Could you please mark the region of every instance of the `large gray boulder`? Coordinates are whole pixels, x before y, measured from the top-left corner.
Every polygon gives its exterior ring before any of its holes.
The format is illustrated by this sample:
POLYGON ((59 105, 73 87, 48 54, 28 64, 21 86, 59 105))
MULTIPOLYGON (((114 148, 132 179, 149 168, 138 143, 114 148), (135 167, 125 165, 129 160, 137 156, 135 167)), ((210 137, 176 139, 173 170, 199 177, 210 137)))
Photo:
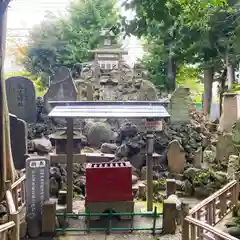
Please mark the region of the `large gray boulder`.
POLYGON ((112 131, 110 125, 106 123, 100 122, 95 122, 88 125, 90 125, 86 131, 86 134, 88 142, 88 144, 92 147, 99 147, 104 143, 110 143, 114 141, 116 137, 116 136, 115 132, 112 131))

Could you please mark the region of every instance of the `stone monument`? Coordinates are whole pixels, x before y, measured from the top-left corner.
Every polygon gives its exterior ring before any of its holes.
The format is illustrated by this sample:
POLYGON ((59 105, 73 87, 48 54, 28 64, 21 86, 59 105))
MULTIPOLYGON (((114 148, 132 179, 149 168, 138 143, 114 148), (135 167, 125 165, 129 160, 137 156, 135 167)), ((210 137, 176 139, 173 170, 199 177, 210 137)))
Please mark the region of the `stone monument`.
POLYGON ((225 93, 223 97, 223 110, 222 115, 220 119, 219 126, 219 130, 223 132, 231 132, 232 128, 232 126, 240 116, 240 108, 239 101, 238 101, 240 96, 236 96, 238 95, 235 93, 225 93))
POLYGON ((12 153, 13 157, 14 165, 17 170, 20 170, 25 168, 25 157, 27 153, 27 129, 26 122, 21 119, 18 119, 15 115, 9 114, 10 120, 10 127, 11 145, 12 153))
POLYGON ((170 102, 170 108, 171 122, 174 124, 189 123, 190 121, 190 111, 189 107, 191 102, 190 95, 190 89, 188 88, 180 87, 174 91, 171 97, 170 102))
POLYGON ((77 99, 77 90, 70 73, 69 69, 65 67, 61 67, 57 69, 56 68, 56 72, 49 88, 47 92, 44 96, 44 103, 45 109, 48 113, 52 110, 52 106, 47 102, 50 101, 76 101, 77 99))
POLYGON ((18 76, 14 77, 11 77, 7 79, 6 80, 6 89, 8 108, 10 113, 16 115, 18 118, 23 120, 27 122, 35 122, 36 120, 36 98, 35 89, 32 81, 27 78, 18 76))
POLYGON ((26 212, 27 226, 27 230, 29 237, 34 238, 39 236, 41 232, 41 227, 42 211, 43 203, 49 199, 49 173, 50 163, 48 158, 37 156, 27 158, 26 163, 26 212))

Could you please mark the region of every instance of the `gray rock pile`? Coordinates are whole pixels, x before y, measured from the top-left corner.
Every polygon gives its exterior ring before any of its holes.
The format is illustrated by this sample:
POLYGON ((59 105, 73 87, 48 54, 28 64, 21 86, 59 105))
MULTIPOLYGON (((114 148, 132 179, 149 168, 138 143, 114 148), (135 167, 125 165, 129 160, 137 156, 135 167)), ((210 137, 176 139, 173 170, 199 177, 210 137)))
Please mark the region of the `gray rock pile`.
POLYGON ((191 196, 193 195, 198 198, 202 199, 207 197, 212 194, 223 186, 228 182, 228 177, 227 173, 219 171, 216 171, 216 172, 211 169, 200 169, 191 167, 184 171, 184 177, 185 181, 182 184, 183 189, 186 195, 191 196))
MULTIPOLYGON (((204 149, 211 142, 212 134, 209 129, 206 125, 203 119, 202 115, 196 112, 192 111, 192 118, 190 124, 167 125, 165 124, 163 131, 155 134, 154 137, 154 148, 156 153, 166 156, 166 154, 170 141, 177 140, 182 147, 185 153, 186 157, 187 163, 193 163, 195 152, 201 147, 204 149)), ((115 153, 116 157, 116 160, 120 160, 129 159, 135 167, 139 168, 144 165, 146 142, 146 135, 138 131, 139 127, 131 122, 127 121, 122 123, 118 131, 118 135, 115 141, 115 144, 110 144, 106 143, 102 144, 101 149, 102 153, 115 153)), ((167 163, 163 159, 163 163, 167 163)))
POLYGON ((85 126, 83 130, 84 135, 87 137, 88 145, 91 147, 99 148, 103 143, 108 142, 106 143, 113 142, 115 139, 115 131, 114 133, 111 129, 111 127, 108 123, 100 122, 87 121, 85 126))
MULTIPOLYGON (((66 164, 56 164, 51 166, 50 171, 50 195, 53 196, 57 196, 60 189, 61 190, 66 190, 67 182, 67 168, 66 164)), ((81 164, 73 164, 73 183, 74 193, 81 196, 81 195, 84 196, 85 192, 85 167, 81 164)))

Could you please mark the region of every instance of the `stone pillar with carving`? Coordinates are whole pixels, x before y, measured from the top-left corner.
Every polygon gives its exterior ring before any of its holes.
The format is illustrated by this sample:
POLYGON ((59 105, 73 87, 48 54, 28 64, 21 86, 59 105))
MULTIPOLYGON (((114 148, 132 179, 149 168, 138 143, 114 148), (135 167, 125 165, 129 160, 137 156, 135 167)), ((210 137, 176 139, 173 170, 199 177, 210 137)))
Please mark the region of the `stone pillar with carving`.
POLYGON ((222 114, 220 120, 219 126, 219 130, 222 132, 231 132, 233 124, 235 123, 240 116, 239 105, 238 101, 239 95, 238 97, 236 93, 225 93, 223 96, 223 109, 222 114))

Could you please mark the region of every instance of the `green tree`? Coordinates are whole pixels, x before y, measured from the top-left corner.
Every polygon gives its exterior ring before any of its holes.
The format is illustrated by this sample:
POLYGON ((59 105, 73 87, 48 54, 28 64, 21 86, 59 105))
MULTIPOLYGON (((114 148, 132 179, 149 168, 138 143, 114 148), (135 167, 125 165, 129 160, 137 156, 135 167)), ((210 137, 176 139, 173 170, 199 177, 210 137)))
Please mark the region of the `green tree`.
POLYGON ((87 51, 98 46, 101 29, 116 26, 118 19, 118 10, 115 6, 115 0, 108 0, 104 1, 96 0, 88 0, 84 1, 80 0, 75 0, 70 6, 65 17, 60 17, 48 16, 44 22, 34 28, 30 35, 30 40, 26 50, 27 54, 23 61, 23 63, 27 71, 34 75, 46 80, 53 74, 55 67, 63 65, 71 68, 75 63, 88 61, 92 59, 92 55, 87 51))
POLYGON ((205 0, 159 0, 155 1, 139 0, 134 0, 124 5, 136 12, 136 17, 131 21, 125 21, 125 30, 143 38, 148 41, 150 46, 148 56, 144 59, 151 73, 158 72, 159 66, 165 75, 161 81, 166 83, 170 91, 174 89, 175 85, 177 72, 180 66, 185 63, 198 63, 200 68, 204 73, 204 109, 207 114, 210 113, 210 109, 212 88, 212 83, 216 72, 222 72, 226 65, 226 53, 233 52, 233 42, 236 42, 236 34, 237 24, 236 17, 235 4, 232 0, 229 6, 227 1, 205 0))

